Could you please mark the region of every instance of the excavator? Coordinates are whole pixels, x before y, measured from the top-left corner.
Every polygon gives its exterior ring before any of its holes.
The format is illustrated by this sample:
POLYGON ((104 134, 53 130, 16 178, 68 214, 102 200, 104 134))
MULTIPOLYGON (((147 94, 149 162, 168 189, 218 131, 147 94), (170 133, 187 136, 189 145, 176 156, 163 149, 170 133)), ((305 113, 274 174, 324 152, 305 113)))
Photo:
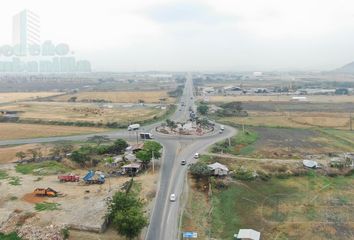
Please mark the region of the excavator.
POLYGON ((36 188, 33 193, 37 196, 52 197, 56 197, 60 194, 59 193, 51 188, 36 188))

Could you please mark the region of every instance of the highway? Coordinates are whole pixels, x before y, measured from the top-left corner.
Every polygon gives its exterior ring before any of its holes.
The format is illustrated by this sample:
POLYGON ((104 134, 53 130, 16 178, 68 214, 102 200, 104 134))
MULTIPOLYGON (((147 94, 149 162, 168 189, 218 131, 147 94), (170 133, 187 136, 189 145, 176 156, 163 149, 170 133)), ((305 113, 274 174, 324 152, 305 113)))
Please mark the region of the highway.
MULTIPOLYGON (((218 134, 219 127, 211 134, 203 136, 174 136, 158 134, 154 130, 160 123, 156 123, 151 125, 143 127, 142 131, 150 131, 154 133, 155 139, 161 143, 164 147, 163 159, 161 163, 160 173, 157 193, 151 213, 149 224, 144 240, 170 240, 179 239, 179 224, 182 212, 183 199, 187 198, 186 193, 183 194, 186 184, 187 165, 181 166, 181 159, 187 160, 187 164, 193 163, 197 161, 193 157, 196 152, 201 152, 214 143, 232 136, 236 134, 236 129, 226 126, 223 134, 218 134), (171 202, 169 198, 171 193, 175 193, 177 196, 176 202, 171 202)), ((184 90, 177 108, 177 111, 171 116, 171 120, 178 122, 183 122, 189 119, 189 107, 196 111, 195 100, 193 92, 193 83, 191 75, 187 75, 187 79, 185 85, 184 90), (186 105, 182 107, 182 102, 186 105)), ((83 141, 90 137, 98 134, 89 134, 72 136, 9 140, 0 141, 0 146, 25 144, 34 143, 43 143, 63 141, 83 141)), ((101 135, 105 135, 113 139, 119 138, 123 138, 129 141, 135 141, 137 133, 124 130, 116 130, 102 133, 98 133, 101 135)))

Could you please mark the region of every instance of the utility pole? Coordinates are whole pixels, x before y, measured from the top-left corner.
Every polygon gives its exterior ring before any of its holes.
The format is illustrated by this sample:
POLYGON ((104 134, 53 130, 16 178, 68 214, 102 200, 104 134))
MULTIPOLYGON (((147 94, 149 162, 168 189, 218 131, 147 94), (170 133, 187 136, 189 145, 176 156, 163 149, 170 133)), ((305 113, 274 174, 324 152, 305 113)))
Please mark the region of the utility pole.
POLYGON ((153 175, 154 173, 154 151, 152 151, 152 163, 153 175))
POLYGON ((352 113, 349 114, 349 119, 350 131, 352 131, 352 113))
POLYGON ((138 130, 136 130, 136 139, 138 145, 139 143, 139 141, 138 130))

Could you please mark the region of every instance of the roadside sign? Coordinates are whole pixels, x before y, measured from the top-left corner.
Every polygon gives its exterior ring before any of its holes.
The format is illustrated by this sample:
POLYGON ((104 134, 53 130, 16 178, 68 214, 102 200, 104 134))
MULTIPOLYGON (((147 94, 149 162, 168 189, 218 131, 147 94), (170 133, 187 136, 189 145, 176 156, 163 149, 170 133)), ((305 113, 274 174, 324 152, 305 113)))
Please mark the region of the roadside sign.
POLYGON ((198 234, 197 236, 197 232, 183 232, 183 238, 197 238, 198 234))

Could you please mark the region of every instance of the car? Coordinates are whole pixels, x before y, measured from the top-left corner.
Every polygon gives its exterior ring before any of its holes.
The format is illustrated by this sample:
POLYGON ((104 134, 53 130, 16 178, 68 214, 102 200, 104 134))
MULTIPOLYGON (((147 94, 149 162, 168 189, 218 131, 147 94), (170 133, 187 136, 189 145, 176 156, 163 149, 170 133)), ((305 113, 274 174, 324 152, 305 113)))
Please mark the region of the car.
POLYGON ((170 201, 172 202, 176 201, 176 194, 172 193, 170 196, 170 201))
POLYGON ((187 163, 185 159, 184 158, 181 162, 181 165, 186 165, 186 163, 187 163))
POLYGON ((199 153, 195 153, 194 158, 197 159, 199 158, 199 153))
POLYGON ((220 129, 219 132, 221 135, 223 132, 223 130, 220 129))

